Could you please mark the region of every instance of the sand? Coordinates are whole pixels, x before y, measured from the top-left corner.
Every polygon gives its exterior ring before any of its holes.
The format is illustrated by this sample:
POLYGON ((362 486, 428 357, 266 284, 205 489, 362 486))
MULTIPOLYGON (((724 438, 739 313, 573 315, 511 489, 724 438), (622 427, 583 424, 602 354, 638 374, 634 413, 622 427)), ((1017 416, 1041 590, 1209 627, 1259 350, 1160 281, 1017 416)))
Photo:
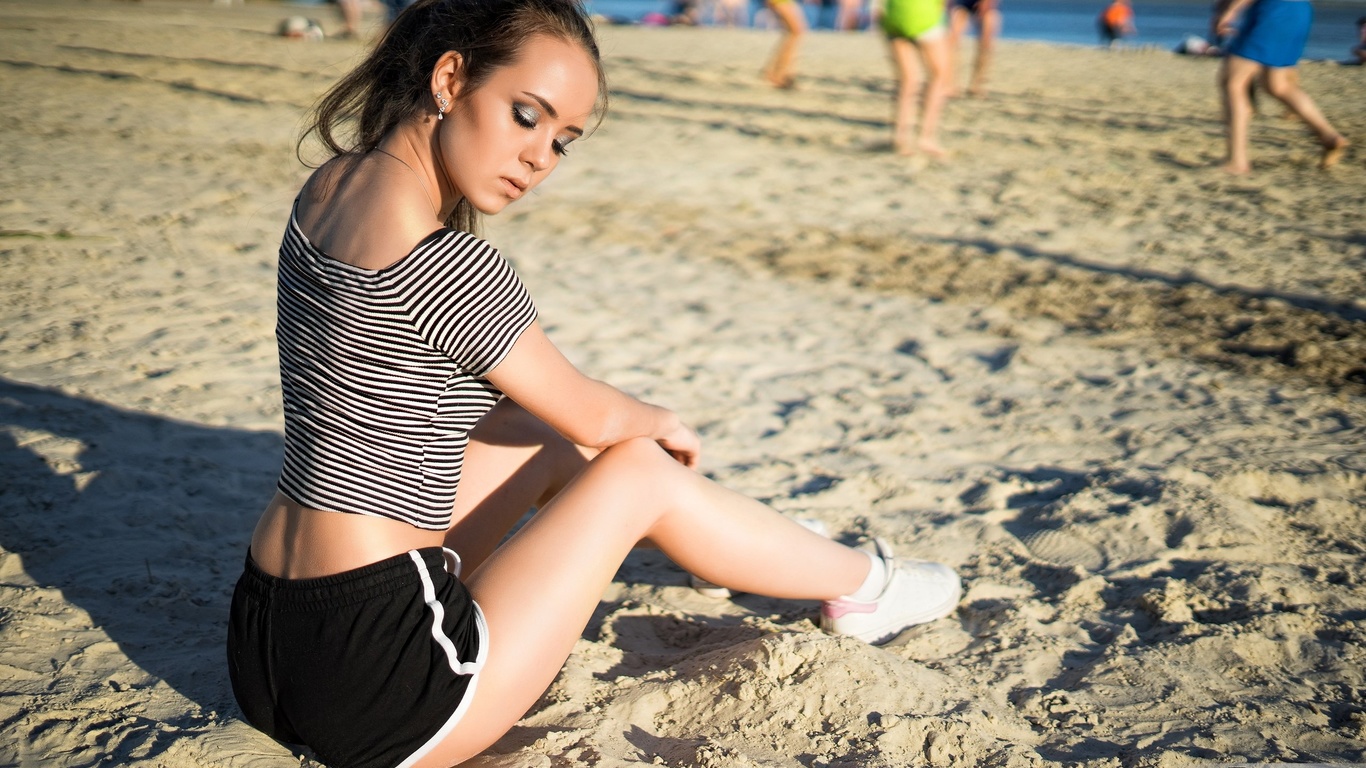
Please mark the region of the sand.
MULTIPOLYGON (((821 519, 845 541, 881 534, 903 554, 940 559, 961 569, 967 590, 957 613, 877 648, 819 632, 814 603, 701 598, 660 554, 630 557, 553 687, 476 766, 1166 766, 1259 762, 1366 763, 1366 111, 1363 69, 1304 65, 1303 84, 1358 147, 1332 172, 1317 171, 1315 143, 1268 98, 1253 125, 1254 176, 1225 177, 1213 62, 1165 53, 1004 44, 986 99, 951 101, 942 136, 950 161, 903 160, 889 153, 892 80, 881 41, 868 34, 815 35, 803 50, 797 90, 767 89, 757 75, 775 36, 748 30, 603 28, 612 92, 611 115, 535 196, 489 222, 487 233, 523 272, 552 335, 584 370, 682 412, 705 437, 704 471, 793 515, 821 519)), ((291 42, 273 35, 280 18, 301 11, 338 30, 331 8, 255 3, 0 1, 0 639, 0 765, 287 766, 310 762, 246 726, 230 696, 222 650, 226 606, 254 519, 272 487, 282 439, 273 327, 275 250, 290 200, 306 173, 293 154, 301 114, 362 52, 357 41, 291 42)))

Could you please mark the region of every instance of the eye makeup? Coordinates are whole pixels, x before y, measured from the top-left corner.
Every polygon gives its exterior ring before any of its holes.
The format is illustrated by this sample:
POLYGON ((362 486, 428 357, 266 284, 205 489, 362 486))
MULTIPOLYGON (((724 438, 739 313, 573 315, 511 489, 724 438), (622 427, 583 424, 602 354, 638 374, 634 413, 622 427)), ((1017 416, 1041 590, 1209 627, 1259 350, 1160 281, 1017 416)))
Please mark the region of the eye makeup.
POLYGON ((536 128, 541 114, 534 108, 528 105, 522 104, 514 104, 512 108, 512 115, 515 122, 520 126, 529 130, 536 128))
MULTIPOLYGON (((538 126, 540 118, 540 112, 530 105, 522 104, 514 104, 512 108, 512 118, 521 127, 527 130, 534 130, 538 126)), ((571 138, 557 138, 552 143, 552 149, 558 155, 563 156, 568 153, 568 146, 576 137, 571 138)))

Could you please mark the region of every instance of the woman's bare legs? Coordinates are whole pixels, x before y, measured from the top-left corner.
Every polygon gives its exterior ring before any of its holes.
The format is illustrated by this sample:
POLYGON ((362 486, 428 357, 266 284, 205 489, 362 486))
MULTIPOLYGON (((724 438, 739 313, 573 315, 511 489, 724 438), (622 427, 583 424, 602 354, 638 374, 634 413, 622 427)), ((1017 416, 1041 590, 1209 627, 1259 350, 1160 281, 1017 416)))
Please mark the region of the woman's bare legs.
POLYGON ((448 766, 480 753, 510 729, 536 701, 557 675, 625 555, 638 541, 649 538, 680 566, 710 581, 743 591, 785 598, 832 599, 857 589, 870 571, 868 556, 813 533, 757 502, 730 491, 672 460, 653 442, 639 438, 605 450, 469 577, 468 586, 489 621, 491 639, 489 654, 468 713, 444 742, 419 765, 448 766))
POLYGON ((938 142, 937 133, 939 121, 952 84, 952 74, 949 63, 950 45, 941 28, 940 32, 928 35, 914 41, 894 36, 890 41, 891 53, 897 71, 898 89, 895 110, 893 145, 896 153, 907 156, 920 152, 936 157, 943 157, 946 153, 938 142), (921 99, 921 80, 920 69, 923 61, 927 76, 921 99), (916 118, 920 111, 919 139, 913 144, 911 136, 916 132, 916 118))
POLYGON ((1229 55, 1224 58, 1220 71, 1220 83, 1227 144, 1227 153, 1223 169, 1229 173, 1238 174, 1248 173, 1251 169, 1248 153, 1248 136, 1252 110, 1249 88, 1263 67, 1259 63, 1234 55, 1229 55))
MULTIPOLYGON (((968 90, 969 95, 978 98, 985 95, 986 74, 994 53, 995 43, 1001 28, 1001 13, 991 0, 980 0, 976 17, 978 37, 968 90)), ((964 6, 954 5, 950 8, 948 35, 948 56, 946 66, 949 74, 948 97, 955 97, 958 93, 956 82, 960 54, 966 32, 973 20, 973 14, 964 6)))
POLYGON ((906 38, 892 37, 889 42, 892 58, 897 74, 897 95, 894 110, 894 123, 893 146, 897 153, 906 156, 914 154, 916 147, 912 139, 916 127, 917 103, 921 87, 921 74, 919 58, 912 42, 906 38))
POLYGON ((543 422, 506 397, 483 417, 472 432, 465 456, 465 465, 445 545, 460 554, 465 577, 473 574, 494 550, 506 534, 527 511, 548 501, 588 464, 595 451, 571 444, 543 422))
POLYGON ((1258 75, 1265 72, 1264 83, 1268 92, 1301 118, 1316 134, 1323 148, 1320 167, 1327 168, 1337 163, 1349 142, 1333 128, 1310 97, 1300 88, 1294 68, 1265 68, 1257 62, 1233 55, 1228 55, 1221 68, 1220 80, 1228 142, 1228 153, 1224 169, 1235 174, 1248 173, 1251 169, 1248 153, 1248 139, 1252 108, 1249 90, 1258 75))
POLYGON ((956 97, 959 93, 956 83, 958 65, 963 38, 971 22, 971 14, 966 8, 955 4, 950 8, 949 15, 948 38, 949 59, 948 66, 951 76, 949 96, 956 97))
POLYGON ((1323 148, 1320 164, 1322 168, 1328 168, 1337 162, 1348 143, 1346 139, 1334 129, 1312 99, 1300 86, 1294 68, 1265 68, 1265 84, 1267 91, 1303 120, 1316 134, 1323 148))
POLYGON ((343 18, 344 28, 343 37, 357 38, 361 36, 362 16, 361 0, 338 0, 337 4, 343 18))
POLYGON ((938 126, 952 83, 952 73, 949 67, 949 55, 948 44, 943 33, 923 37, 915 41, 927 71, 927 81, 925 89, 921 117, 920 136, 917 146, 917 150, 938 158, 946 154, 938 141, 938 126))
POLYGON ((992 2, 990 8, 986 7, 988 0, 982 0, 983 7, 978 16, 978 37, 977 50, 969 86, 969 95, 979 98, 986 94, 986 74, 993 56, 996 40, 1000 33, 1002 18, 1000 10, 992 2))
POLYGON ((839 0, 835 28, 841 31, 854 31, 858 29, 862 18, 862 12, 863 0, 839 0))
POLYGON ((795 61, 802 38, 807 28, 805 17, 799 3, 795 0, 769 2, 769 8, 781 27, 780 37, 769 63, 764 72, 764 76, 773 86, 781 88, 792 88, 795 82, 795 61))

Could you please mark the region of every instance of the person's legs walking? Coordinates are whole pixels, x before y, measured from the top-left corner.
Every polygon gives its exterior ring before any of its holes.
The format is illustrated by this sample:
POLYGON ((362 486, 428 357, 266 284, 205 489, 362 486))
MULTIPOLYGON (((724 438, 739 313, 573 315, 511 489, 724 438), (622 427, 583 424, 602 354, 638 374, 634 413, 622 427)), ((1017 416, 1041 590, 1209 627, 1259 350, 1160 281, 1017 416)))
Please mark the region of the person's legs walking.
POLYGON ((344 25, 343 36, 354 38, 361 36, 362 18, 361 0, 337 0, 337 5, 342 16, 344 25))
POLYGON ((969 85, 969 95, 981 98, 986 92, 986 75, 993 57, 996 41, 1001 29, 1002 19, 1001 13, 990 0, 982 0, 978 18, 978 37, 977 52, 969 85))
POLYGON ((1265 81, 1268 92, 1301 118, 1314 132, 1323 148, 1323 153, 1320 164, 1324 168, 1331 167, 1340 157, 1347 144, 1347 140, 1332 126, 1313 100, 1300 86, 1294 68, 1271 67, 1266 69, 1265 81))
POLYGON ((853 31, 858 29, 862 20, 862 0, 838 0, 838 12, 835 26, 838 31, 853 31))
POLYGON ((769 4, 770 9, 781 27, 781 36, 764 75, 770 83, 779 88, 791 88, 795 81, 795 62, 801 42, 807 28, 805 17, 800 5, 794 0, 781 0, 769 4))
POLYGON ((900 155, 910 155, 915 153, 915 145, 912 139, 916 124, 917 101, 921 86, 920 65, 913 43, 906 38, 894 37, 889 41, 890 51, 897 74, 898 85, 894 111, 893 147, 900 155))
POLYGON ((1262 66, 1254 61, 1234 55, 1227 55, 1223 61, 1220 71, 1220 83, 1227 144, 1227 152, 1223 169, 1231 173, 1240 174, 1249 172, 1251 168, 1248 152, 1248 137, 1252 108, 1248 88, 1260 71, 1262 66))
POLYGON ((947 43, 942 34, 932 34, 921 38, 915 43, 923 60, 927 73, 927 78, 923 102, 920 133, 917 149, 933 156, 943 156, 945 152, 938 140, 939 123, 951 84, 951 73, 949 69, 947 43))
POLYGON ((948 47, 949 57, 948 66, 951 76, 949 97, 955 97, 959 93, 956 84, 962 44, 963 39, 971 22, 971 16, 967 9, 957 4, 952 4, 949 11, 948 38, 948 47))

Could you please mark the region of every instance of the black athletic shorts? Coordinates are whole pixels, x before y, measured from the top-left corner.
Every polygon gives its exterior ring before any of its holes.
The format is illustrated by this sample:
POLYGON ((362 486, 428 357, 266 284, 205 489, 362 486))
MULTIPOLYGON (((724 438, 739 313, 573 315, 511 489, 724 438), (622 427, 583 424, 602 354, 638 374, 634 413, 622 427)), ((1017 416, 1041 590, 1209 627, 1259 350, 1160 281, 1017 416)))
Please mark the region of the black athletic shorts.
POLYGON ((248 722, 279 741, 310 747, 318 759, 335 768, 389 768, 410 765, 425 755, 458 723, 472 697, 488 647, 487 627, 482 613, 458 578, 458 557, 442 548, 424 548, 334 576, 301 580, 281 579, 263 572, 248 555, 231 603, 227 649, 232 689, 248 722))

